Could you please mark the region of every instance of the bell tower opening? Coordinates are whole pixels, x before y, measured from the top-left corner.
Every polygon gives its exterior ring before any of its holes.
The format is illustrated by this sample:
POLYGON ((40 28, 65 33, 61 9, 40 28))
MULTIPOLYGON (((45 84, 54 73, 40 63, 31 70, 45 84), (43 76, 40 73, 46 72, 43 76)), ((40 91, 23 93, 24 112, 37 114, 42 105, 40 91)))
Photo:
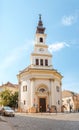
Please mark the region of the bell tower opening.
POLYGON ((43 38, 41 36, 40 41, 41 42, 43 42, 43 38))

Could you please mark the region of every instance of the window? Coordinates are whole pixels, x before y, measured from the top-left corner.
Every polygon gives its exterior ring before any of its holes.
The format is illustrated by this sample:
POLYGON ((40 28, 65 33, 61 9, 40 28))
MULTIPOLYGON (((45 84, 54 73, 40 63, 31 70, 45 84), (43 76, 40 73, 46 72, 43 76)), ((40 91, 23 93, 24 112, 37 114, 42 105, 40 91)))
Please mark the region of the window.
POLYGON ((25 106, 26 102, 24 99, 24 104, 25 106))
POLYGON ((59 91, 59 86, 56 86, 56 89, 58 93, 59 91))
POLYGON ((40 42, 43 42, 43 38, 40 38, 40 42))
POLYGON ((27 85, 26 85, 24 86, 23 87, 23 91, 27 91, 27 85))
POLYGON ((60 100, 58 100, 58 105, 60 105, 60 100))
POLYGON ((70 103, 71 101, 71 99, 67 99, 67 103, 70 103))
POLYGON ((40 60, 36 59, 36 65, 39 65, 39 61, 40 60))
POLYGON ((45 93, 45 89, 43 88, 39 89, 39 91, 43 93, 44 91, 45 93))
POLYGON ((45 66, 48 66, 48 61, 49 60, 45 59, 45 66))
POLYGON ((40 65, 44 66, 43 65, 43 59, 40 59, 40 65))

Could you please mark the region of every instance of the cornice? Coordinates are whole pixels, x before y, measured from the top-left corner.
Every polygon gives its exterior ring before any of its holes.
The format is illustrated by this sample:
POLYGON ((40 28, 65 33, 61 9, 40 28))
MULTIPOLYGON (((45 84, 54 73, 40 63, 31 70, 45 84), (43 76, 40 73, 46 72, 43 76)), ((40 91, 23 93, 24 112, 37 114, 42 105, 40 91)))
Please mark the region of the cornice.
POLYGON ((41 44, 37 43, 39 44, 35 44, 35 47, 42 47, 47 48, 49 47, 45 44, 41 44))
POLYGON ((48 35, 44 33, 45 34, 37 33, 36 32, 35 36, 42 36, 46 37, 48 35))
MULTIPOLYGON (((19 78, 26 75, 33 75, 37 74, 40 75, 44 74, 47 75, 51 75, 49 74, 56 76, 54 77, 59 77, 61 80, 63 77, 60 73, 53 69, 52 70, 48 69, 37 69, 33 68, 29 68, 19 74, 18 77, 19 78)), ((48 79, 50 79, 49 76, 48 79)))
POLYGON ((35 53, 31 53, 31 56, 41 56, 52 57, 52 55, 50 54, 42 54, 38 53, 40 54, 35 53))

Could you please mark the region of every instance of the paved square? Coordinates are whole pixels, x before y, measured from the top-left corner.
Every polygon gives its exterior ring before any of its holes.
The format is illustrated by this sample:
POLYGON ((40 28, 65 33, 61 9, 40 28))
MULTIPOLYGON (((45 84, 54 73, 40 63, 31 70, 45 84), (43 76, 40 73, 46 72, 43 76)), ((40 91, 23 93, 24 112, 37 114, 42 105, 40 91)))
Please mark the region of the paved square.
POLYGON ((52 113, 38 114, 40 113, 35 114, 17 113, 15 117, 5 117, 5 118, 8 123, 12 128, 12 130, 79 130, 79 113, 67 113, 69 114, 62 113, 58 114, 60 113, 55 114, 57 113, 51 114, 52 113))

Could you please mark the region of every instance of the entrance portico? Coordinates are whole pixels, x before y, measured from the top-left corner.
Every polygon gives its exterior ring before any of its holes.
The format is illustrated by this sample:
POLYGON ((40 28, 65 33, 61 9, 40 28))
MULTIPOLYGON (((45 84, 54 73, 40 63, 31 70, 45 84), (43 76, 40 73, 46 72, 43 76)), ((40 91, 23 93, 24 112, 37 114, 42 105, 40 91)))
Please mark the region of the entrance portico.
POLYGON ((40 84, 37 88, 35 92, 36 97, 37 101, 36 99, 37 102, 36 103, 38 107, 38 112, 46 112, 47 110, 48 99, 49 101, 48 97, 49 99, 49 92, 47 86, 44 84, 40 84))

